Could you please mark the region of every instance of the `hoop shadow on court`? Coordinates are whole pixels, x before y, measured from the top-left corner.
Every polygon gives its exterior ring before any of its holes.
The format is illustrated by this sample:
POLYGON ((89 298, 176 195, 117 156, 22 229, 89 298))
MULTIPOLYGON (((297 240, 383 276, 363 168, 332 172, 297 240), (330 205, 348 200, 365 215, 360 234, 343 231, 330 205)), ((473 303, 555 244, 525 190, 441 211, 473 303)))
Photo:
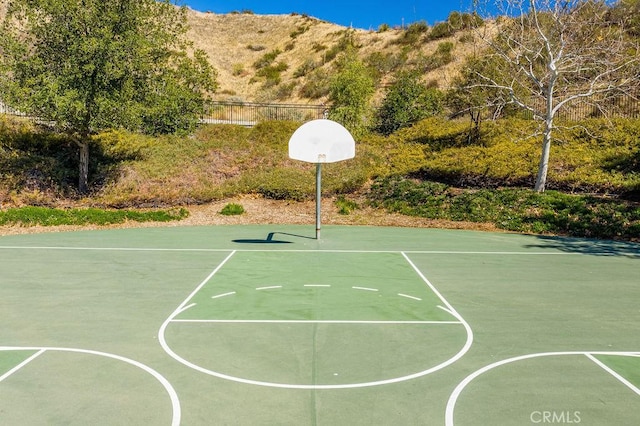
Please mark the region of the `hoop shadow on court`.
POLYGON ((273 239, 276 234, 298 238, 315 240, 315 238, 307 236, 282 232, 270 232, 265 239, 236 239, 231 241, 235 243, 246 244, 289 244, 293 242, 280 239, 273 239))

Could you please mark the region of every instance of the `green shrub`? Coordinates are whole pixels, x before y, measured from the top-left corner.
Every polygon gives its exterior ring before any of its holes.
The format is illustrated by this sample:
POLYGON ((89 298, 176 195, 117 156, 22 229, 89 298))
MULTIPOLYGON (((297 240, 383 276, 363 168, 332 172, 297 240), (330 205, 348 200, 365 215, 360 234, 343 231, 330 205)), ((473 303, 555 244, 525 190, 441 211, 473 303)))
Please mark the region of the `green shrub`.
POLYGON ((442 110, 442 96, 438 90, 428 88, 420 81, 421 76, 414 72, 399 72, 388 89, 377 113, 377 124, 376 129, 383 134, 388 135, 401 128, 406 127, 422 119, 439 114, 442 110))
MULTIPOLYGON (((297 86, 296 82, 291 82, 286 84, 281 84, 277 87, 273 93, 274 99, 282 100, 291 98, 297 86)), ((289 115, 289 119, 294 120, 305 121, 303 117, 297 111, 293 114, 289 115)))
POLYGON ((329 112, 329 118, 341 124, 349 130, 356 139, 364 133, 369 125, 369 120, 371 116, 370 100, 375 91, 375 82, 368 72, 364 64, 360 60, 355 51, 350 49, 341 56, 338 72, 331 81, 329 99, 333 107, 329 112))
POLYGON ((409 45, 414 45, 418 43, 421 39, 424 34, 428 32, 429 28, 425 21, 419 21, 411 24, 404 30, 399 38, 394 42, 398 44, 409 45))
POLYGON ((257 70, 264 68, 272 64, 278 56, 282 53, 278 48, 274 50, 266 53, 253 64, 253 67, 257 70))
POLYGON ((359 208, 358 204, 354 201, 346 199, 344 196, 340 196, 336 199, 335 204, 338 210, 338 214, 344 215, 348 215, 359 208))
POLYGON ((105 210, 93 208, 83 209, 59 209, 28 206, 30 207, 13 208, 0 212, 0 225, 17 224, 28 226, 40 225, 45 226, 72 225, 85 225, 89 224, 104 225, 122 223, 126 221, 145 222, 155 221, 164 222, 183 219, 188 216, 188 211, 183 209, 145 211, 117 210, 105 210))
POLYGON ((302 201, 311 198, 315 192, 315 179, 312 173, 294 169, 277 169, 259 174, 255 176, 257 183, 257 193, 268 199, 302 201))
POLYGON ((233 64, 233 68, 232 73, 233 76, 239 76, 245 73, 245 69, 243 64, 241 63, 235 63, 237 64, 233 64))
POLYGON ((220 214, 228 216, 239 215, 243 214, 245 211, 243 206, 239 204, 233 203, 229 203, 224 206, 220 212, 220 214))
POLYGON ((153 143, 155 138, 123 130, 111 130, 99 134, 94 137, 94 140, 101 150, 103 154, 115 160, 121 161, 132 160, 141 160, 145 158, 145 152, 153 143))
POLYGON ((318 99, 326 96, 329 94, 330 90, 331 75, 325 69, 319 68, 308 75, 305 82, 301 87, 299 91, 299 95, 304 98, 313 99, 318 99))
POLYGON ((395 54, 389 52, 385 53, 379 52, 374 52, 365 58, 365 63, 370 69, 374 70, 379 79, 382 76, 399 69, 407 63, 407 52, 403 50, 402 52, 395 54))
POLYGON ((426 181, 412 180, 396 176, 377 180, 372 186, 368 196, 372 205, 378 207, 383 207, 393 212, 435 219, 492 223, 499 228, 511 231, 560 234, 578 237, 605 238, 640 239, 640 210, 634 203, 617 201, 605 198, 565 194, 555 191, 539 193, 527 189, 475 190, 464 190, 454 189, 444 184, 426 181))
POLYGON ((269 65, 259 69, 255 76, 264 77, 266 80, 265 85, 276 85, 280 83, 281 79, 281 73, 288 68, 287 63, 279 62, 274 65, 269 65))
POLYGON ((349 50, 356 50, 360 47, 354 44, 353 31, 351 30, 345 30, 342 38, 334 45, 327 51, 323 55, 323 59, 324 63, 330 62, 334 59, 340 54, 349 50))
POLYGON ((315 61, 311 59, 307 59, 294 71, 293 75, 296 79, 297 78, 305 76, 317 68, 318 66, 315 62, 315 61))
POLYGON ((436 50, 433 54, 426 57, 421 57, 418 61, 418 67, 422 69, 425 72, 431 71, 443 66, 453 61, 453 57, 452 52, 454 47, 453 43, 449 42, 440 42, 438 45, 436 50))
POLYGON ((447 22, 440 22, 434 26, 429 34, 429 39, 434 40, 452 36, 455 32, 451 25, 447 22))

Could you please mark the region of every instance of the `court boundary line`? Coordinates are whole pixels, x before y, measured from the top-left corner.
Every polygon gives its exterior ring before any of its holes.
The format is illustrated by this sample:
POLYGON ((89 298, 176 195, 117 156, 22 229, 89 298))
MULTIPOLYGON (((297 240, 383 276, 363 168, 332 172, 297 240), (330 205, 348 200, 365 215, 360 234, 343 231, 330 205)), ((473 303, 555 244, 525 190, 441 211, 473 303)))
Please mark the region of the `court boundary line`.
POLYGON ((53 347, 22 347, 0 346, 0 352, 5 351, 39 351, 38 354, 51 351, 58 352, 64 352, 79 353, 99 356, 114 359, 134 366, 144 371, 154 377, 163 387, 167 393, 171 401, 172 413, 172 426, 179 426, 181 421, 181 406, 177 393, 169 381, 161 374, 152 368, 138 361, 122 356, 110 353, 92 350, 75 348, 53 347))
POLYGON ((556 251, 550 252, 533 251, 529 252, 525 251, 476 251, 454 250, 363 250, 329 249, 251 249, 219 248, 164 248, 142 247, 83 247, 61 246, 0 246, 0 250, 49 250, 90 251, 159 252, 200 252, 204 253, 221 252, 290 252, 345 253, 390 253, 424 254, 471 255, 507 255, 558 256, 589 255, 609 257, 623 256, 640 257, 640 252, 623 252, 619 253, 603 252, 593 252, 585 253, 577 251, 573 252, 556 251))
POLYGON ((483 374, 498 367, 512 363, 530 359, 557 356, 587 356, 588 354, 603 355, 623 356, 640 357, 640 352, 592 351, 563 351, 559 352, 555 352, 533 353, 509 358, 486 365, 470 374, 466 377, 455 387, 448 400, 445 411, 445 426, 454 426, 454 416, 455 406, 459 397, 468 384, 483 374))

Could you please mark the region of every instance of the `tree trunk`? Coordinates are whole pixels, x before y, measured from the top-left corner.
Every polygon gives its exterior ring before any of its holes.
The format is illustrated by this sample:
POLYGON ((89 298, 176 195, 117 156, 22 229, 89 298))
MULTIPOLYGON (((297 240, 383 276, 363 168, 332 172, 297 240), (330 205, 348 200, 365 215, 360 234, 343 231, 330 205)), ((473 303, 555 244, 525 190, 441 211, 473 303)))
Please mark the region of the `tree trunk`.
POLYGON ((545 124, 544 134, 543 139, 542 149, 535 186, 535 192, 545 192, 548 169, 549 158, 551 145, 552 121, 547 120, 545 124))
POLYGON ((558 76, 555 62, 552 61, 547 65, 551 76, 549 81, 549 85, 546 91, 546 102, 544 126, 542 150, 538 170, 538 172, 534 189, 536 192, 541 193, 545 191, 548 169, 549 160, 552 137, 554 115, 554 111, 553 107, 554 103, 554 86, 558 76))
POLYGON ((88 190, 88 180, 89 158, 89 143, 86 138, 78 143, 80 149, 79 160, 79 174, 78 189, 81 194, 85 194, 88 190))

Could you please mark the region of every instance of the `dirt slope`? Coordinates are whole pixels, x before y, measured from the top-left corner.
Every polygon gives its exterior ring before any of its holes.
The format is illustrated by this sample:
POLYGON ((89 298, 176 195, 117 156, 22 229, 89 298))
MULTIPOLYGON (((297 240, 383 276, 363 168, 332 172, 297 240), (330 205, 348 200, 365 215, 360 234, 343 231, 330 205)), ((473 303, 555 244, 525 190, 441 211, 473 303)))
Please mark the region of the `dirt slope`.
MULTIPOLYGON (((442 88, 447 87, 466 56, 474 51, 474 43, 460 33, 448 38, 430 41, 424 38, 417 44, 408 47, 396 42, 407 29, 393 28, 383 32, 352 29, 298 14, 284 15, 258 15, 250 13, 218 14, 207 12, 200 12, 188 9, 188 18, 191 29, 188 34, 195 47, 202 49, 208 54, 211 62, 218 72, 219 89, 215 97, 220 100, 274 101, 270 91, 263 88, 262 81, 257 77, 253 64, 267 53, 277 49, 282 52, 277 57, 276 62, 284 62, 288 67, 282 74, 281 86, 293 83, 296 87, 286 99, 277 99, 278 102, 299 102, 322 103, 327 99, 306 99, 300 96, 299 89, 304 83, 306 76, 295 78, 294 74, 305 61, 323 63, 323 56, 349 32, 359 50, 359 55, 364 60, 375 52, 398 55, 405 49, 410 64, 433 54, 442 42, 453 43, 452 62, 435 70, 425 73, 425 80, 442 88)), ((329 62, 321 66, 330 72, 333 62, 329 62)), ((381 86, 389 79, 382 79, 381 86)))

